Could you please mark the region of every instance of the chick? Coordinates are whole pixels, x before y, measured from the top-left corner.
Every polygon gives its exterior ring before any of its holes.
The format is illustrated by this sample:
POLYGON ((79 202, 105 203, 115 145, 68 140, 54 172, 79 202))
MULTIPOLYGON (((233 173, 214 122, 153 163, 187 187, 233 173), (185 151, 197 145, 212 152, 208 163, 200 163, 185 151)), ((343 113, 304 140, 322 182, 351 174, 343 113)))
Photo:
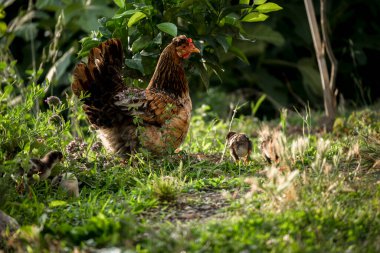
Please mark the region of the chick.
POLYGON ((33 159, 35 158, 30 159, 31 167, 28 173, 27 174, 28 179, 31 179, 35 174, 38 175, 40 180, 45 180, 50 176, 52 168, 54 167, 54 165, 61 161, 63 158, 63 156, 62 152, 58 151, 52 151, 48 153, 42 158, 40 159, 33 159))
POLYGON ((52 181, 52 186, 58 187, 66 192, 69 196, 78 197, 79 197, 79 191, 78 180, 76 176, 72 173, 68 172, 66 173, 62 173, 64 174, 54 177, 54 179, 52 181))
POLYGON ((243 133, 229 132, 226 137, 228 146, 230 150, 230 153, 236 163, 240 158, 244 158, 244 162, 247 163, 251 152, 252 150, 252 143, 248 137, 244 134, 243 133))
POLYGON ((19 227, 19 225, 17 221, 13 218, 2 211, 0 209, 0 239, 6 231, 8 229, 10 233, 12 233, 16 231, 19 227))
POLYGON ((273 131, 270 131, 268 127, 263 127, 259 133, 259 144, 262 154, 265 159, 269 164, 274 163, 278 163, 279 161, 279 153, 280 149, 278 143, 279 136, 278 135, 278 131, 276 130, 272 132, 273 131))

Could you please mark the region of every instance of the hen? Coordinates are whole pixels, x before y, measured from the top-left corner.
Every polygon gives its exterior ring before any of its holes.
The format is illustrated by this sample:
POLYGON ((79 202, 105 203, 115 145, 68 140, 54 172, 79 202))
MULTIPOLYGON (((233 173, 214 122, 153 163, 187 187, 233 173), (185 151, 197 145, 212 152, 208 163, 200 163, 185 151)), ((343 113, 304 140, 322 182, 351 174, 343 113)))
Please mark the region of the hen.
POLYGON ((191 54, 201 52, 194 45, 191 38, 182 35, 174 38, 161 54, 154 73, 146 89, 135 88, 124 85, 122 74, 123 50, 119 39, 111 39, 90 50, 87 64, 79 62, 74 71, 74 80, 72 84, 72 89, 75 95, 79 97, 86 94, 82 99, 84 103, 83 108, 91 125, 96 129, 99 137, 108 151, 120 154, 132 154, 143 148, 155 154, 169 153, 175 150, 184 140, 188 131, 191 116, 192 104, 189 94, 189 88, 183 65, 183 59, 189 58, 191 54))

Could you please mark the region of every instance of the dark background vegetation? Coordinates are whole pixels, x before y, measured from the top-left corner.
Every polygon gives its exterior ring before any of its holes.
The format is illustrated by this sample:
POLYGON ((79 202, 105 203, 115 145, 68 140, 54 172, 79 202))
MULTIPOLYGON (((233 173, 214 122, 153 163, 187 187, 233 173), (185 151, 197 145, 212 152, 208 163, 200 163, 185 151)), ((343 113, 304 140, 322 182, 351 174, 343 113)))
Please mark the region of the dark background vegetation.
MULTIPOLYGON (((245 63, 241 59, 223 51, 215 52, 224 71, 219 73, 221 78, 212 75, 208 86, 200 82, 197 73, 190 72, 194 104, 207 103, 221 116, 227 116, 230 104, 249 102, 240 111, 246 114, 251 114, 251 104, 263 94, 268 95, 257 114, 260 118, 278 116, 280 107, 301 108, 308 104, 314 109, 323 109, 323 102, 318 69, 303 1, 296 0, 282 1, 276 1, 284 10, 274 13, 264 22, 242 24, 250 38, 255 38, 255 43, 244 41, 234 41, 234 45, 243 51, 250 64, 245 63)), ((53 76, 51 93, 59 96, 70 88, 72 68, 80 60, 76 55, 81 48, 79 40, 99 28, 98 18, 113 16, 117 10, 117 6, 111 1, 94 0, 88 6, 85 1, 71 1, 39 0, 37 1, 5 1, 0 28, 1 37, 1 60, 8 63, 17 60, 15 75, 25 80, 26 86, 34 77, 41 83, 49 73, 53 76), (30 77, 32 72, 40 69, 39 75, 30 77), (59 18, 63 12, 64 20, 59 18)), ((340 1, 329 1, 327 6, 332 46, 339 64, 337 80, 338 100, 340 104, 352 106, 363 106, 376 102, 380 95, 380 88, 377 76, 378 66, 376 62, 380 57, 380 24, 377 20, 380 13, 380 1, 340 1)), ((170 5, 177 1, 154 1, 159 9, 161 4, 170 5)), ((202 37, 200 32, 186 32, 196 40, 202 37)), ((144 80, 148 80, 151 73, 139 73, 144 80)), ((319 10, 319 1, 315 1, 316 10, 319 10)), ((171 38, 165 35, 163 44, 171 38)), ((231 5, 237 5, 239 1, 234 0, 231 5)))

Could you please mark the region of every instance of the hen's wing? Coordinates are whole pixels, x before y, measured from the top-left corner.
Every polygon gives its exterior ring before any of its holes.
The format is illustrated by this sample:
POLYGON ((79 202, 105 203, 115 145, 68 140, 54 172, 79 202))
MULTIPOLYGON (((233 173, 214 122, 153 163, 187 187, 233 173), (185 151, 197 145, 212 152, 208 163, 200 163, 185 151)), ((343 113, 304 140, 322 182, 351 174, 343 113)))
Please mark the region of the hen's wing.
POLYGON ((130 88, 118 94, 115 98, 115 105, 122 111, 125 116, 129 116, 133 118, 134 124, 137 124, 161 126, 174 117, 179 116, 178 114, 184 105, 180 99, 163 91, 157 90, 139 90, 130 88))

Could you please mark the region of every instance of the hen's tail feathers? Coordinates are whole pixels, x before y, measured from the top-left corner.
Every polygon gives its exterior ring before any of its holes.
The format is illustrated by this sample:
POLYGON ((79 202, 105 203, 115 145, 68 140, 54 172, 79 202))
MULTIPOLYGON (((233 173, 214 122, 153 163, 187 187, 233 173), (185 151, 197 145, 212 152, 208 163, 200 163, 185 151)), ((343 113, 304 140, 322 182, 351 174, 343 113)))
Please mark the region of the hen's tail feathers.
POLYGON ((88 63, 79 63, 74 70, 74 80, 71 86, 73 91, 76 96, 80 97, 87 94, 87 95, 83 100, 86 105, 97 107, 97 103, 102 103, 105 99, 109 99, 111 95, 115 94, 123 89, 122 69, 123 53, 122 45, 120 39, 109 39, 91 50, 88 57, 88 63))

